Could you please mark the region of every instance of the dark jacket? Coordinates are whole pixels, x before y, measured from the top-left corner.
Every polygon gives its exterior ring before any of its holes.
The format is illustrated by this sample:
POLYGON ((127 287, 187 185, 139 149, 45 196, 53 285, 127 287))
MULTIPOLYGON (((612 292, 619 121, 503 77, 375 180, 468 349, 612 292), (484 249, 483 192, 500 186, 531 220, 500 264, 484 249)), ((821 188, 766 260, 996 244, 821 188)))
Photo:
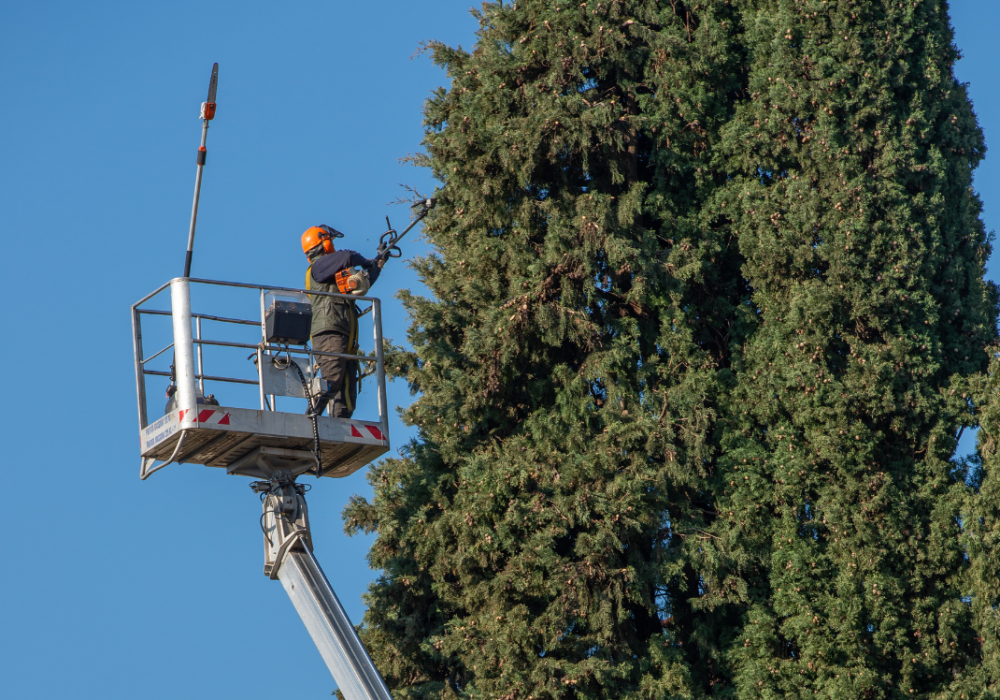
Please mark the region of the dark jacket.
MULTIPOLYGON (((311 336, 332 332, 342 334, 348 338, 348 347, 355 347, 357 339, 357 308, 353 300, 318 295, 312 297, 312 315, 311 336)), ((337 272, 349 267, 361 267, 367 270, 369 279, 372 284, 377 280, 380 272, 374 261, 370 260, 351 250, 337 250, 316 259, 307 270, 304 288, 327 292, 339 293, 334 277, 337 272)))

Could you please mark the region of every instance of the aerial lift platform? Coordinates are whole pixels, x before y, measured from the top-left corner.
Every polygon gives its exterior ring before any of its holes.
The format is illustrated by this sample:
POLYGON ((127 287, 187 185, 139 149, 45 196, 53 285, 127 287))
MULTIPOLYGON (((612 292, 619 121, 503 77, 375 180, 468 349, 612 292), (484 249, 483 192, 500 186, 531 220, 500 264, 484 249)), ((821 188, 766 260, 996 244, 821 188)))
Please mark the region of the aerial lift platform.
POLYGON ((177 277, 145 297, 132 307, 143 478, 172 462, 191 463, 223 468, 229 473, 266 478, 268 469, 260 467, 262 460, 305 460, 309 468, 289 467, 297 474, 308 472, 316 476, 346 477, 389 450, 382 351, 380 303, 377 298, 350 296, 310 291, 311 295, 339 296, 352 301, 372 302, 366 313, 374 313, 374 356, 338 355, 373 367, 378 394, 378 421, 351 420, 320 416, 315 423, 321 448, 320 467, 315 463, 313 421, 301 412, 293 413, 275 411, 276 396, 306 398, 306 388, 316 395, 322 392, 316 370, 316 355, 333 355, 308 348, 308 325, 302 325, 309 313, 310 301, 304 290, 177 277), (191 312, 191 284, 256 290, 260 296, 261 319, 233 318, 191 312), (172 409, 153 421, 147 419, 146 376, 171 376, 171 371, 148 369, 146 364, 172 350, 174 359, 173 381, 176 391, 172 409), (252 349, 257 378, 205 375, 203 360, 205 346, 252 349), (204 404, 205 381, 258 386, 259 408, 204 404), (149 357, 143 356, 142 319, 144 315, 171 315, 174 341, 149 357), (261 341, 255 344, 202 337, 203 322, 261 328, 261 341), (148 309, 143 306, 169 288, 172 311, 148 309), (292 339, 284 336, 290 330, 300 335, 292 339), (301 328, 282 328, 296 323, 301 328))
POLYGON ((281 582, 347 700, 392 700, 388 691, 313 554, 305 497, 306 487, 297 477, 345 477, 390 450, 386 401, 380 301, 374 297, 333 294, 317 291, 180 277, 167 282, 131 307, 139 420, 140 476, 141 480, 172 463, 191 463, 224 469, 229 473, 258 479, 249 485, 262 499, 266 575, 281 582), (371 315, 374 347, 370 354, 328 354, 359 362, 377 392, 378 420, 355 420, 305 414, 302 402, 326 390, 314 359, 322 353, 309 348, 310 296, 326 295, 369 304, 360 316, 371 315), (260 313, 226 316, 192 311, 192 287, 206 288, 206 299, 214 299, 211 291, 225 287, 243 297, 243 307, 260 313), (169 377, 172 394, 163 410, 150 416, 148 377, 169 377), (146 354, 143 338, 157 335, 173 340, 151 354, 146 354), (219 374, 208 373, 206 348, 221 357, 219 374), (204 392, 209 385, 220 387, 218 402, 204 392), (158 318, 162 326, 166 316, 170 321, 169 330, 150 328, 158 318), (257 405, 248 406, 228 397, 240 395, 257 405), (169 309, 153 307, 166 298, 169 289, 169 309), (260 334, 257 342, 248 342, 247 333, 260 334))

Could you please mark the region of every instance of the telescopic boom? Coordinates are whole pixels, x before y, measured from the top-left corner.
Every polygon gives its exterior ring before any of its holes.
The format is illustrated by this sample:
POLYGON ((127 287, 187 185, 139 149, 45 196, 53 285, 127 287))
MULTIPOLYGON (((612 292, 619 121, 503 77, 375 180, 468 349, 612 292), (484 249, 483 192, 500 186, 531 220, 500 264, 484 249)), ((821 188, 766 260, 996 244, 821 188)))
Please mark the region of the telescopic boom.
MULTIPOLYGON (((269 480, 253 482, 250 487, 262 496, 263 510, 261 525, 264 532, 265 565, 264 572, 272 579, 280 580, 344 697, 348 700, 393 700, 384 681, 376 668, 313 553, 304 486, 295 482, 293 477, 278 470, 269 480)), ((265 461, 260 464, 263 471, 273 466, 273 461, 265 461)))

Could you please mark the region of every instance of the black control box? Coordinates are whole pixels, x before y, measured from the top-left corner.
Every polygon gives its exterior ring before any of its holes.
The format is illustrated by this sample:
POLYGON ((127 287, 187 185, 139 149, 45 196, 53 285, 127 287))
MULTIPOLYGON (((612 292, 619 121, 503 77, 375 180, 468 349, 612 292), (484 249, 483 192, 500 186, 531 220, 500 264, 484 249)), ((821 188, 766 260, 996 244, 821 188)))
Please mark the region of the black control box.
POLYGON ((265 313, 265 330, 266 340, 269 344, 292 345, 304 345, 309 341, 312 315, 310 302, 306 301, 284 299, 279 297, 271 299, 265 313))

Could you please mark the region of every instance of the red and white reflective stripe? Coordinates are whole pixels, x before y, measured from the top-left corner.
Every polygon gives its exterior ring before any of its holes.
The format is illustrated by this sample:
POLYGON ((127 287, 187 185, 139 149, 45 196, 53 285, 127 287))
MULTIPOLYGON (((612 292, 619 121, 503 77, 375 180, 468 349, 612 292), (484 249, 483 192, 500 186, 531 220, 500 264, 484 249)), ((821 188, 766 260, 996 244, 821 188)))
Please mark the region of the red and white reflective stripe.
MULTIPOLYGON (((385 440, 385 437, 377 427, 369 425, 362 426, 376 439, 381 440, 385 440)), ((351 436, 364 439, 366 436, 361 433, 353 423, 351 426, 351 436)))
POLYGON ((201 424, 230 425, 229 412, 210 409, 203 409, 195 413, 188 410, 180 410, 178 420, 183 423, 187 416, 189 422, 201 424))

